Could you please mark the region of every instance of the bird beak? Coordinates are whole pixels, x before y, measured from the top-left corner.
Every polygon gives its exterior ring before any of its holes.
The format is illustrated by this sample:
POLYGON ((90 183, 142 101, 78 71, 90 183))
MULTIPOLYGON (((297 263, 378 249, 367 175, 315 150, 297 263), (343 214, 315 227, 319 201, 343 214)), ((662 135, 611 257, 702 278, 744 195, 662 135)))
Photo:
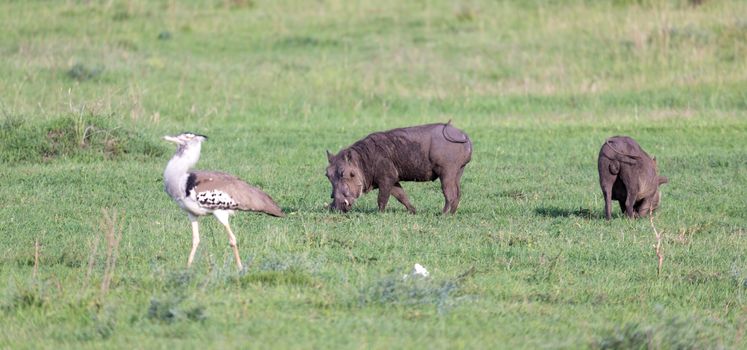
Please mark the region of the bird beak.
POLYGON ((180 144, 182 143, 180 139, 179 138, 166 135, 166 136, 163 137, 164 140, 178 144, 180 144))

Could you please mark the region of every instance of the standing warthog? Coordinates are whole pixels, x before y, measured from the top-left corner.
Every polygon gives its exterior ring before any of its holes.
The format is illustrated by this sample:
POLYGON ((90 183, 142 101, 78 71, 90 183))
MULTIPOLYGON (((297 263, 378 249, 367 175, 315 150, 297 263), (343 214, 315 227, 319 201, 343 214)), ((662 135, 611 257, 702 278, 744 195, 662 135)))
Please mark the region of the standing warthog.
POLYGON ((611 200, 617 200, 623 213, 630 218, 642 217, 647 215, 659 206, 661 196, 659 185, 669 182, 667 178, 659 175, 655 158, 651 158, 632 138, 625 136, 615 136, 606 140, 599 153, 598 160, 598 167, 600 184, 605 200, 605 216, 607 220, 611 220, 611 200))
POLYGON ((472 144, 467 135, 449 123, 432 124, 401 128, 371 134, 335 155, 327 151, 329 165, 325 173, 332 185, 332 199, 331 208, 347 212, 362 194, 378 188, 378 207, 380 211, 384 210, 391 194, 412 213, 416 212, 399 181, 431 181, 440 178, 445 201, 443 213, 455 213, 460 201, 460 179, 467 163, 471 160, 472 144))

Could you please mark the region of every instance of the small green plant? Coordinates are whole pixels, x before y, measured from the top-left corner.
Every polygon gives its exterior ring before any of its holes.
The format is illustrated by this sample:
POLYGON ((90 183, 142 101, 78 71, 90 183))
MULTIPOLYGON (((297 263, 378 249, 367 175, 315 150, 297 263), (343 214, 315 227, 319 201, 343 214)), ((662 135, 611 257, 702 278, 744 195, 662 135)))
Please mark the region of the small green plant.
POLYGON ((169 324, 177 322, 188 321, 202 321, 207 320, 206 307, 186 298, 178 293, 174 294, 169 294, 159 297, 155 297, 151 299, 147 314, 148 319, 169 324))
POLYGON ((163 30, 165 31, 161 31, 158 35, 158 40, 167 41, 171 39, 172 39, 173 34, 169 31, 163 30))
POLYGON ((99 77, 103 71, 103 68, 99 67, 95 67, 91 68, 82 63, 75 63, 67 72, 67 76, 72 79, 81 82, 94 79, 99 77))

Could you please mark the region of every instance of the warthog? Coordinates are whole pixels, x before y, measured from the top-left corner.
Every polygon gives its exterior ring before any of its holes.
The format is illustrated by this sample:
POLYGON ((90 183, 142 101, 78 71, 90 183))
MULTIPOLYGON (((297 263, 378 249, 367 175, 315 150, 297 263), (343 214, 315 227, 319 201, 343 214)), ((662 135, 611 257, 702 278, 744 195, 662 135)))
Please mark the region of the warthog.
POLYGON ((329 164, 325 173, 332 185, 332 199, 331 208, 348 212, 357 198, 373 189, 378 188, 378 207, 380 211, 385 210, 390 194, 406 207, 409 212, 415 213, 416 209, 410 202, 400 183, 402 181, 431 181, 440 178, 445 201, 443 213, 455 213, 458 207, 461 195, 460 180, 466 165, 471 159, 472 145, 468 135, 453 126, 449 123, 430 124, 396 129, 373 133, 342 150, 336 156, 327 151, 329 164))
POLYGON ((632 138, 625 136, 615 136, 606 140, 599 153, 598 160, 598 167, 600 184, 605 200, 605 216, 607 220, 611 220, 611 200, 617 200, 623 213, 630 218, 642 217, 647 215, 658 207, 660 203, 661 194, 658 186, 668 182, 668 178, 658 175, 656 159, 650 157, 632 138))

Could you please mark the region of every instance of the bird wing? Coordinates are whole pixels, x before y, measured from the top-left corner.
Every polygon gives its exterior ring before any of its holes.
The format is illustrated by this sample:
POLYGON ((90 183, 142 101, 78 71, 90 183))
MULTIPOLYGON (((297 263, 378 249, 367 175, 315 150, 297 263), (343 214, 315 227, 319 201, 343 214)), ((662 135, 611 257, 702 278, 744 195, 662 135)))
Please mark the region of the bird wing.
POLYGON ((230 174, 219 172, 215 172, 200 171, 190 173, 190 177, 187 183, 187 192, 194 191, 195 198, 200 205, 208 209, 241 210, 263 212, 275 216, 283 217, 284 215, 281 209, 273 200, 269 195, 257 188, 230 174))

